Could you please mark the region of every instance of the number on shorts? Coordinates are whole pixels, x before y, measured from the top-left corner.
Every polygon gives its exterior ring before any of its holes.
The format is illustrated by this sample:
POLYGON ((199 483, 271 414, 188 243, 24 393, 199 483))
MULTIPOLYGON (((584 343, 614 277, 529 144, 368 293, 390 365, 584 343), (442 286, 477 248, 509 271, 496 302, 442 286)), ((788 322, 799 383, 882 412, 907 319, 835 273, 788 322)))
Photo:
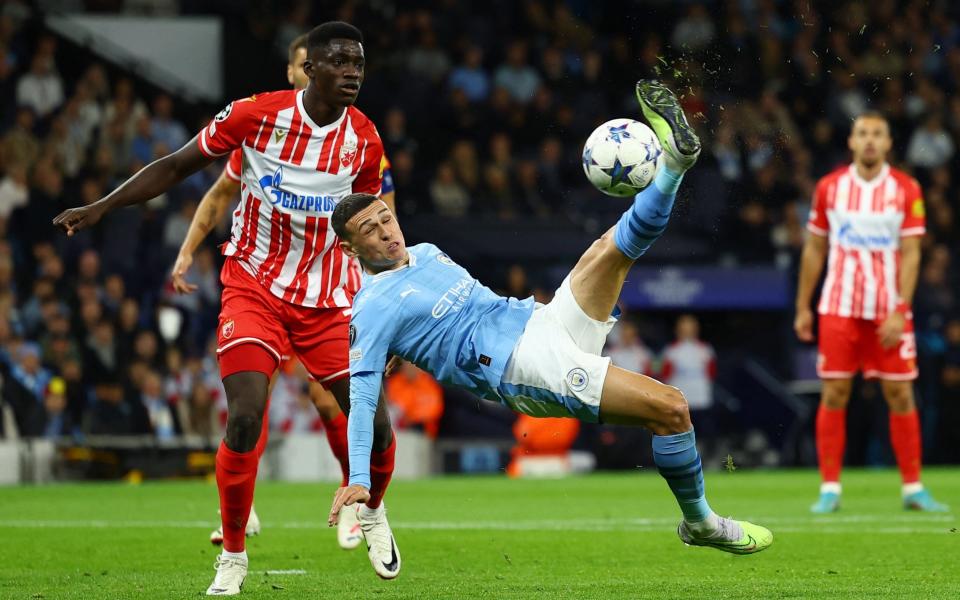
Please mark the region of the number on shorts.
POLYGON ((916 358, 916 348, 915 333, 904 333, 901 337, 901 342, 899 350, 900 358, 904 360, 908 360, 916 358))

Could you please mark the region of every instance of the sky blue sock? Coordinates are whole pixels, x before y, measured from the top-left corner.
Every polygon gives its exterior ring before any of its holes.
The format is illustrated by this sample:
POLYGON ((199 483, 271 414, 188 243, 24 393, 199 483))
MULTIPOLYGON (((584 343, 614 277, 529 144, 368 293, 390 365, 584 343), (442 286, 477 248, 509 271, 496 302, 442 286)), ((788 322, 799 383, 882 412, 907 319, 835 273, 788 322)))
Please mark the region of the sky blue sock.
POLYGON ((703 521, 711 515, 712 511, 705 498, 705 489, 701 461, 696 448, 694 430, 692 429, 684 433, 666 436, 654 435, 652 444, 655 462, 661 475, 666 479, 679 504, 685 520, 692 523, 703 521))
POLYGON ((619 220, 615 229, 614 240, 618 248, 629 258, 636 259, 647 251, 653 243, 664 231, 670 216, 677 190, 683 177, 683 173, 677 174, 672 172, 663 164, 658 171, 653 183, 636 195, 633 204, 619 220))

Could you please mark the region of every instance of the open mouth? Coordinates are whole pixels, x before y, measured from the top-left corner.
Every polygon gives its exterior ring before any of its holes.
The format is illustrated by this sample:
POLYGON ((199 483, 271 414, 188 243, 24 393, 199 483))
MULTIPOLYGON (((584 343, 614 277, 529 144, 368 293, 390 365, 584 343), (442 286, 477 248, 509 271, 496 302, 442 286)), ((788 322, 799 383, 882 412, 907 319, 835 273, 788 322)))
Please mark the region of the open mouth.
POLYGON ((354 94, 358 92, 360 88, 360 84, 353 82, 350 82, 339 85, 339 89, 349 94, 354 94))
POLYGON ((399 242, 393 242, 388 245, 388 251, 392 253, 392 252, 396 251, 399 247, 399 242))

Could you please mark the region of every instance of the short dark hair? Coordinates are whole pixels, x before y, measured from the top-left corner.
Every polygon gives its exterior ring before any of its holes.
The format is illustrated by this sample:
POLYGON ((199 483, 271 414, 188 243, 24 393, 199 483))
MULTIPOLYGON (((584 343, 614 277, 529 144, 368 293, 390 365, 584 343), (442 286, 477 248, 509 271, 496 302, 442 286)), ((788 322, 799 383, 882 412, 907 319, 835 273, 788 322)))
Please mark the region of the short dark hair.
POLYGON ((349 240, 346 228, 347 222, 355 215, 362 210, 366 208, 379 199, 377 196, 366 193, 354 193, 345 197, 338 203, 333 212, 331 220, 333 228, 337 236, 342 240, 349 240))
POLYGON ((307 49, 307 40, 308 34, 301 34, 292 40, 288 48, 288 64, 294 64, 297 52, 300 48, 307 49))
POLYGON ((889 128, 890 124, 888 119, 884 114, 876 110, 868 110, 859 114, 855 117, 851 123, 851 129, 856 121, 860 119, 876 119, 881 120, 885 122, 889 128))
POLYGON ((340 21, 326 22, 312 29, 307 35, 307 39, 306 46, 308 55, 312 55, 314 49, 325 46, 333 39, 344 39, 353 40, 363 44, 363 36, 361 31, 351 24, 340 21))

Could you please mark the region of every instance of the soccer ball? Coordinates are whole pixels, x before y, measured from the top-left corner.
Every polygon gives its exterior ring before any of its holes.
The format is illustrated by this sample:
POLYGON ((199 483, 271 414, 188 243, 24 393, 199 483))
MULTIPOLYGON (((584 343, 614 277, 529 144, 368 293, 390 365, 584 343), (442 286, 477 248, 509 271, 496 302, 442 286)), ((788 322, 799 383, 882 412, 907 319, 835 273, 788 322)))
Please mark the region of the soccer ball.
POLYGON ((582 160, 585 173, 590 182, 603 193, 613 196, 622 197, 633 195, 645 188, 651 183, 662 160, 662 148, 655 134, 646 124, 630 119, 622 118, 609 121, 596 128, 588 138, 583 149, 582 160))

